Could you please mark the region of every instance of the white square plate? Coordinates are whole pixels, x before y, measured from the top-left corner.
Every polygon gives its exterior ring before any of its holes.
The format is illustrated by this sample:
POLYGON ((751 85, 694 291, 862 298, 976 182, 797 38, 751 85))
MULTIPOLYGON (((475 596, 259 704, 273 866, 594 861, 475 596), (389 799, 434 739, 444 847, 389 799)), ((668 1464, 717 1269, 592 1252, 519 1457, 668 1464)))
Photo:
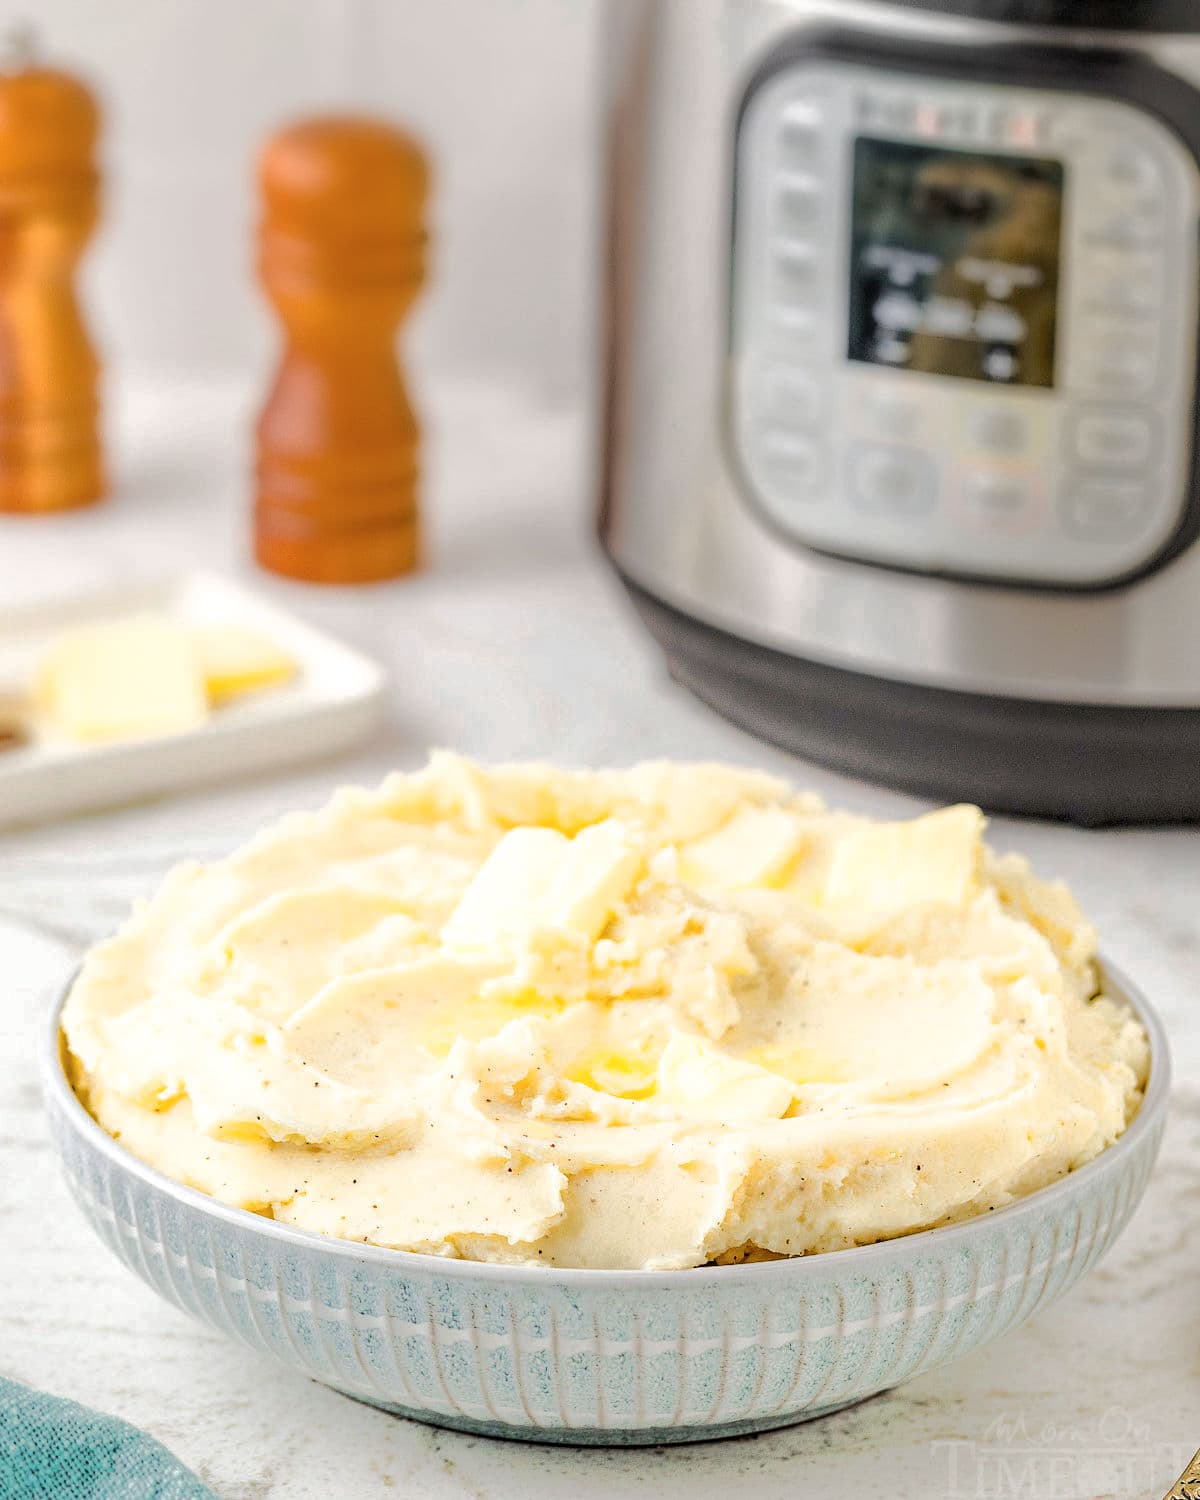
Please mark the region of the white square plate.
POLYGON ((295 659, 299 670, 291 683, 243 697, 217 710, 202 728, 180 735, 94 746, 44 736, 0 753, 0 828, 138 800, 226 779, 233 775, 320 757, 349 747, 370 733, 380 717, 384 682, 382 669, 363 655, 268 604, 230 580, 212 574, 194 573, 158 584, 121 589, 0 612, 0 690, 29 681, 35 665, 52 638, 64 628, 149 611, 168 614, 191 623, 240 624, 261 632, 295 659))

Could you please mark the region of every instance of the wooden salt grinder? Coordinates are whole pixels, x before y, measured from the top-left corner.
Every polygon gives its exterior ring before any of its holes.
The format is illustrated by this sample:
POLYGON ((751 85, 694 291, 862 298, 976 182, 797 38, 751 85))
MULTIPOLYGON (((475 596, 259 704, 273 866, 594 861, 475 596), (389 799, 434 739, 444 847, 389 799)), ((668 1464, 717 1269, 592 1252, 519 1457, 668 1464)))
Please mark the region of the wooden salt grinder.
POLYGON ((99 365, 81 316, 72 279, 76 265, 98 219, 99 179, 94 157, 100 114, 88 89, 67 74, 21 64, 0 75, 0 511, 52 512, 89 504, 103 496, 105 485, 98 417, 99 365))
POLYGON ((395 352, 396 329, 418 293, 424 274, 427 238, 423 224, 429 177, 424 156, 412 140, 389 126, 361 118, 307 120, 270 139, 259 163, 264 205, 259 244, 261 279, 283 325, 286 343, 280 366, 257 427, 255 549, 260 564, 288 577, 327 583, 362 583, 401 575, 417 567, 420 551, 417 499, 418 431, 395 352))

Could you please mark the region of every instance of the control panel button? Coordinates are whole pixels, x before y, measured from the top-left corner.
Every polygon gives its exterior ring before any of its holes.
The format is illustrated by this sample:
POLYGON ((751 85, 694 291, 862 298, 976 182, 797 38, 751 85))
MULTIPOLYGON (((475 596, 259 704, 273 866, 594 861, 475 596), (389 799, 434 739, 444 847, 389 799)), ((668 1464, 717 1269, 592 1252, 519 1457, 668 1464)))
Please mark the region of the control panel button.
POLYGON ((1163 269, 1158 257, 1154 254, 1107 251, 1088 256, 1083 262, 1080 272, 1088 289, 1088 300, 1090 305, 1106 311, 1139 315, 1154 315, 1162 302, 1163 269))
POLYGON ((824 469, 823 452, 819 444, 797 433, 778 429, 767 429, 761 436, 759 444, 763 468, 770 481, 773 495, 787 499, 804 501, 814 498, 819 491, 824 469))
POLYGON ((1121 349, 1113 348, 1101 354, 1097 369, 1100 383, 1108 385, 1115 390, 1131 393, 1148 392, 1153 387, 1155 376, 1155 366, 1153 358, 1147 353, 1134 348, 1121 349))
POLYGON ((792 274, 815 274, 820 264, 820 253, 818 247, 810 241, 780 239, 773 248, 777 263, 787 268, 792 274))
POLYGON ((779 333, 784 336, 785 341, 798 340, 802 342, 811 341, 822 325, 820 313, 816 308, 781 301, 773 308, 773 320, 779 333))
POLYGON ((932 510, 937 498, 938 482, 937 466, 929 455, 913 448, 874 445, 852 452, 850 462, 851 492, 856 503, 871 511, 890 511, 905 515, 914 515, 932 510))
POLYGON ((1112 540, 1134 533, 1139 529, 1147 508, 1147 494, 1143 485, 1132 481, 1078 480, 1068 485, 1063 502, 1063 520, 1069 532, 1080 537, 1101 540, 1112 540))
POLYGON ((1024 475, 984 469, 968 471, 962 478, 962 495, 966 511, 974 519, 989 524, 1010 524, 1024 518, 1032 507, 1034 492, 1030 480, 1024 475))
POLYGON ((990 452, 1009 454, 1022 451, 1030 440, 1030 422, 1022 411, 999 405, 990 405, 974 411, 967 420, 968 433, 975 445, 990 452))
POLYGON ((1117 412, 1107 413, 1086 413, 1077 418, 1072 434, 1072 444, 1075 457, 1085 464, 1139 467, 1150 461, 1153 455, 1153 426, 1149 418, 1117 412))
POLYGON ((780 294, 790 301, 809 301, 816 297, 818 290, 819 257, 814 247, 801 243, 785 242, 777 246, 775 252, 775 273, 780 294))
POLYGON ((1096 226, 1096 238, 1105 245, 1123 249, 1137 250, 1156 245, 1161 241, 1163 229, 1161 216, 1148 205, 1142 205, 1132 212, 1120 212, 1107 217, 1096 226))
POLYGON ((786 238, 806 239, 819 228, 821 193, 819 180, 805 175, 797 174, 782 178, 776 194, 776 226, 779 233, 786 238))
POLYGON ((753 416, 764 419, 770 426, 788 428, 810 428, 819 424, 825 409, 825 387, 812 373, 786 365, 767 365, 751 379, 748 391, 753 416))
POLYGON ((1098 391, 1125 396, 1146 394, 1155 386, 1158 373, 1153 330, 1147 330, 1140 322, 1130 319, 1096 319, 1082 349, 1081 371, 1087 384, 1098 391))
POLYGON ((793 101, 782 110, 779 125, 779 141, 782 159, 788 167, 811 168, 819 162, 824 135, 822 110, 819 105, 810 101, 793 101))

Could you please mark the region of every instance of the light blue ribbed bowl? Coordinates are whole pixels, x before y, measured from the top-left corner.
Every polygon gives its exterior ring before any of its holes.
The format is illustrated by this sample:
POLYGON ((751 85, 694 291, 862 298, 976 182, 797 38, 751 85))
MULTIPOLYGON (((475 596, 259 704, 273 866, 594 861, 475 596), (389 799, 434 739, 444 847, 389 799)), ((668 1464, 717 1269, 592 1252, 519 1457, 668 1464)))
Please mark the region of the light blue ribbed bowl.
POLYGON ((169 1180, 130 1155, 92 1120, 74 1095, 63 1066, 57 1004, 44 1048, 44 1090, 51 1126, 72 1191, 101 1238, 141 1278, 179 1308, 343 1393, 418 1420, 488 1435, 567 1443, 628 1445, 708 1439, 784 1426, 849 1405, 989 1342, 1061 1294, 1109 1250, 1143 1194, 1162 1136, 1169 1085, 1168 1047, 1160 1021, 1134 987, 1108 966, 1107 989, 1134 1009, 1151 1036, 1152 1071, 1143 1108, 1119 1142, 1081 1170, 1014 1205, 960 1224, 856 1249, 784 1261, 659 1273, 512 1268, 392 1251, 309 1234, 225 1205, 169 1180))

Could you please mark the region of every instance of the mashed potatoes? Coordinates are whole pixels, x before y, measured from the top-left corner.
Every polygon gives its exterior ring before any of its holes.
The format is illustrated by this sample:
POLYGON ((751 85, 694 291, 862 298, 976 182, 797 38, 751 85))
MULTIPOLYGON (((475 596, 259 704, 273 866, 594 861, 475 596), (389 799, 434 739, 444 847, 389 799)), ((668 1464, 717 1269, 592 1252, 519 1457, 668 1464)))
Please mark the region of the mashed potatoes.
POLYGON ((321 813, 288 818, 221 863, 179 867, 118 935, 91 953, 65 1007, 64 1026, 77 1086, 99 1123, 154 1168, 228 1202, 322 1234, 447 1256, 581 1267, 679 1268, 719 1260, 825 1251, 887 1238, 986 1211, 1051 1182, 1112 1144, 1138 1109, 1148 1061, 1147 1037, 1127 1012, 1097 992, 1094 935, 1065 888, 1035 880, 1022 860, 988 852, 979 811, 960 806, 894 825, 836 813, 769 777, 723 767, 652 764, 621 772, 570 773, 535 765, 488 770, 439 754, 421 774, 391 778, 378 792, 344 791, 321 813))

